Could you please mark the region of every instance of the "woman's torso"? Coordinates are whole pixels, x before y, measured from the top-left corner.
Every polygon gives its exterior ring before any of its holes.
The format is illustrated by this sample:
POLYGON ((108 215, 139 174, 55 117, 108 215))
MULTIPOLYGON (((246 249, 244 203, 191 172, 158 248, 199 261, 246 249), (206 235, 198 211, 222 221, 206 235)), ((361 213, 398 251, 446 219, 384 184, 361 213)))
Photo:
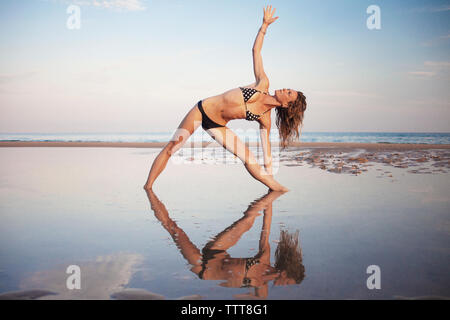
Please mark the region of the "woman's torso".
MULTIPOLYGON (((202 105, 208 116, 214 121, 220 124, 225 124, 229 121, 235 119, 246 119, 246 110, 243 95, 241 90, 239 87, 227 91, 221 94, 207 98, 202 100, 202 105)), ((257 92, 246 102, 248 110, 257 115, 261 114, 268 109, 266 108, 263 102, 264 98, 262 93, 257 92)), ((263 92, 267 92, 267 88, 259 88, 252 86, 245 86, 245 88, 254 88, 263 92)))
POLYGON ((229 255, 225 256, 216 257, 207 261, 204 267, 204 271, 202 275, 202 279, 207 280, 227 280, 230 286, 240 287, 245 276, 256 280, 264 274, 273 273, 277 271, 272 267, 269 262, 264 259, 253 266, 246 272, 245 266, 246 262, 246 258, 231 258, 229 255))

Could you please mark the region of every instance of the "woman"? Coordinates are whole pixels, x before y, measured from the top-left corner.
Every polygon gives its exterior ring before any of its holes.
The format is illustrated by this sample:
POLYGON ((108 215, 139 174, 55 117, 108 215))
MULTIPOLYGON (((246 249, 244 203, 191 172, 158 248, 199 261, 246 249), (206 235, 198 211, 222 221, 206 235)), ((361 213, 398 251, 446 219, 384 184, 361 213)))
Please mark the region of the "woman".
POLYGON ((275 107, 276 113, 276 123, 283 148, 294 138, 299 138, 299 128, 302 124, 306 103, 305 97, 301 92, 290 89, 276 90, 273 96, 268 93, 269 81, 264 71, 261 54, 264 36, 269 25, 279 18, 272 15, 275 11, 270 5, 264 9, 263 23, 259 30, 253 46, 253 61, 254 73, 256 82, 245 87, 234 88, 219 95, 200 100, 188 113, 182 121, 170 142, 161 151, 154 161, 144 188, 147 190, 151 189, 155 180, 164 169, 171 155, 175 153, 201 124, 203 129, 225 148, 231 152, 241 160, 251 175, 274 191, 289 191, 275 180, 272 175, 272 166, 271 147, 269 139, 271 124, 271 112, 275 107), (255 158, 244 143, 226 125, 229 121, 236 119, 245 119, 249 121, 258 121, 260 128, 260 134, 264 157, 264 169, 258 164, 255 158))
POLYGON ((267 298, 269 288, 268 284, 271 280, 275 286, 280 286, 298 284, 305 278, 305 269, 303 263, 298 231, 294 233, 289 233, 285 230, 281 230, 279 242, 275 254, 275 262, 272 267, 269 238, 272 218, 272 204, 283 192, 270 191, 265 195, 252 202, 242 217, 216 236, 200 251, 191 241, 186 233, 170 217, 166 208, 152 190, 147 190, 147 195, 156 218, 160 221, 162 225, 169 233, 183 256, 191 266, 190 270, 203 280, 224 280, 219 286, 238 288, 254 288, 254 293, 235 296, 237 298, 250 298, 254 297, 267 298), (239 241, 245 232, 251 229, 257 217, 261 215, 260 210, 264 213, 258 251, 255 256, 244 258, 231 256, 227 251, 239 241))

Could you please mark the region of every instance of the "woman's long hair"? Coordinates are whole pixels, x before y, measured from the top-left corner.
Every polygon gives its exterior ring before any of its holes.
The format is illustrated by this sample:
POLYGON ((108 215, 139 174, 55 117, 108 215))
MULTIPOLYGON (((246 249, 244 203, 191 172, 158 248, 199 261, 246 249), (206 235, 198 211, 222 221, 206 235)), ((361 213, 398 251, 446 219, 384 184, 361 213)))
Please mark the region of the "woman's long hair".
POLYGON ((275 254, 275 268, 280 271, 285 271, 288 277, 294 279, 298 285, 303 280, 305 276, 305 268, 302 262, 302 252, 301 248, 299 244, 299 233, 298 229, 295 233, 290 233, 286 230, 281 230, 280 235, 280 240, 277 247, 275 254))
POLYGON ((279 134, 281 141, 282 148, 285 149, 289 143, 295 139, 299 139, 303 122, 304 117, 304 113, 307 105, 306 98, 301 91, 297 91, 298 95, 296 100, 293 102, 289 102, 288 107, 286 108, 280 107, 276 107, 276 124, 278 128, 279 134))

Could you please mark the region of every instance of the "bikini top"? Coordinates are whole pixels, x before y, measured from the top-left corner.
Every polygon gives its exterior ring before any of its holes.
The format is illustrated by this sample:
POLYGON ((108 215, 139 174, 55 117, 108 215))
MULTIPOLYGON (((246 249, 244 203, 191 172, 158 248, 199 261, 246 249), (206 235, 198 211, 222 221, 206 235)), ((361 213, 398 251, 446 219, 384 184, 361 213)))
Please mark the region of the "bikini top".
POLYGON ((268 93, 257 90, 253 88, 248 88, 238 87, 241 89, 243 96, 246 109, 246 120, 249 121, 254 121, 259 119, 261 115, 262 115, 271 109, 265 111, 265 112, 260 115, 255 114, 248 110, 246 102, 257 92, 263 93, 267 95, 268 93))
MULTIPOLYGON (((250 268, 257 264, 258 264, 262 263, 261 262, 259 258, 252 257, 254 258, 245 258, 245 266, 244 277, 242 281, 241 288, 245 288, 252 287, 251 284, 251 280, 247 275, 250 268)), ((202 270, 200 271, 198 275, 200 279, 204 279, 204 273, 206 270, 208 261, 212 258, 206 258, 205 255, 202 258, 202 270)), ((212 251, 207 253, 212 256, 210 257, 214 257, 214 254, 219 253, 224 251, 221 250, 210 250, 212 251)))
POLYGON ((244 277, 242 281, 241 289, 242 288, 246 288, 251 287, 251 280, 248 276, 247 278, 247 274, 250 268, 255 265, 260 263, 260 260, 256 258, 246 258, 245 270, 244 277))

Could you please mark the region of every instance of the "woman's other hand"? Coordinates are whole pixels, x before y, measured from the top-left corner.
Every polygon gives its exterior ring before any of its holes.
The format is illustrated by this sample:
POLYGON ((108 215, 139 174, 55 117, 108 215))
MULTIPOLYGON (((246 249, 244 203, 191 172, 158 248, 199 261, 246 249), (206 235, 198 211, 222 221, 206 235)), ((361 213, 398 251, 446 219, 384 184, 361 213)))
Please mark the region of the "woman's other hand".
POLYGON ((263 20, 263 24, 267 25, 268 26, 279 18, 277 15, 277 17, 273 17, 273 15, 276 9, 274 7, 272 10, 272 6, 269 5, 265 8, 263 8, 264 14, 263 20))

